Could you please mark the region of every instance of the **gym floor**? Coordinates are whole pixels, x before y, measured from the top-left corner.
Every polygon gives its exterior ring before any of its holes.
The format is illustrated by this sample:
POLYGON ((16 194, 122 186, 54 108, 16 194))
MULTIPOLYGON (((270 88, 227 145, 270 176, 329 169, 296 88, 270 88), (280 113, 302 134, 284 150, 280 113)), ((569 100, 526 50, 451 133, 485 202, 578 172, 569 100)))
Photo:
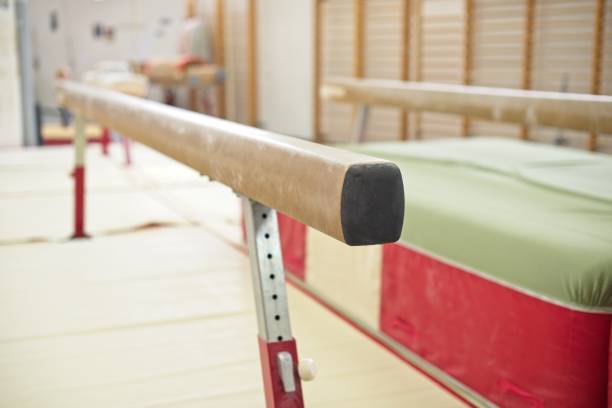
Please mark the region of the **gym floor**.
MULTIPOLYGON (((92 239, 68 240, 72 227, 72 185, 70 175, 74 152, 70 146, 0 151, 0 401, 0 407, 264 407, 256 334, 256 325, 248 259, 241 237, 239 200, 229 189, 199 176, 196 172, 141 146, 134 146, 132 167, 124 167, 120 145, 115 143, 108 158, 102 156, 98 145, 89 146, 87 169, 87 230, 92 239)), ((428 378, 356 330, 291 285, 288 291, 293 330, 301 357, 314 357, 320 374, 313 382, 303 383, 307 407, 455 407, 465 405, 428 378)))

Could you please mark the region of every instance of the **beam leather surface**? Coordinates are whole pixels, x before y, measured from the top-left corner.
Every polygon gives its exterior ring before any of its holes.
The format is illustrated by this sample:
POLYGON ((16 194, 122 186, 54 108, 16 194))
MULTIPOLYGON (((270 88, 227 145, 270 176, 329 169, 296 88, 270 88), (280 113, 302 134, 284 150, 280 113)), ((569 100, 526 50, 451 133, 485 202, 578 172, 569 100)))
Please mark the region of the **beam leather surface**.
POLYGON ((502 88, 493 88, 446 84, 384 80, 340 78, 328 79, 319 91, 322 98, 341 102, 363 103, 374 106, 389 106, 412 110, 457 114, 492 121, 556 127, 612 134, 612 96, 523 90, 502 88))
POLYGON ((404 200, 402 177, 398 167, 392 162, 338 149, 192 112, 86 85, 65 81, 58 85, 59 102, 71 110, 152 148, 230 187, 236 192, 289 215, 318 230, 350 245, 363 245, 393 242, 399 238, 403 222, 404 200))

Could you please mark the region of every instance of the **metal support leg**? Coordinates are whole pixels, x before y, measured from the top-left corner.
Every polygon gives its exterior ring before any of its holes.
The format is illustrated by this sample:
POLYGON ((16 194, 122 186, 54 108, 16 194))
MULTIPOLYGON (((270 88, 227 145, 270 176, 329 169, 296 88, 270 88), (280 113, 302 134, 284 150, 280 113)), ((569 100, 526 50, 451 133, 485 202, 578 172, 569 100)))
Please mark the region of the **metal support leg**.
POLYGON ((169 88, 165 88, 164 91, 164 102, 166 105, 175 106, 176 104, 176 99, 175 94, 173 90, 169 88))
POLYGON ((356 143, 363 143, 365 140, 365 136, 369 115, 370 108, 368 104, 363 104, 359 106, 357 115, 355 123, 355 127, 353 133, 353 141, 356 143))
POLYGON ((121 137, 122 142, 124 151, 125 163, 125 165, 129 167, 130 166, 132 162, 131 155, 131 143, 129 139, 125 137, 121 137))
POLYGON ((75 167, 72 176, 74 180, 74 231, 72 237, 74 239, 87 237, 85 230, 85 162, 86 148, 85 119, 81 116, 77 116, 74 123, 75 129, 74 143, 75 149, 75 167))
POLYGON ((259 345, 267 408, 300 408, 304 406, 300 378, 298 374, 298 361, 296 343, 292 336, 289 317, 281 247, 276 214, 275 210, 247 198, 243 198, 243 205, 255 298, 259 337, 259 345))

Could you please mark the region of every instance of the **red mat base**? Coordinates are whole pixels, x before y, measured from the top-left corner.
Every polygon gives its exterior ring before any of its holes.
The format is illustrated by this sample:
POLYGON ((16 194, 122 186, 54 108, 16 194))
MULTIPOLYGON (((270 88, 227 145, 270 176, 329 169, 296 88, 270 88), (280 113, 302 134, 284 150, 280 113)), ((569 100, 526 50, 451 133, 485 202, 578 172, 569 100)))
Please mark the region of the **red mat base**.
MULTIPOLYGON (((534 297, 491 281, 402 245, 384 245, 383 251, 380 330, 489 400, 504 407, 612 407, 612 354, 611 333, 612 315, 572 310, 534 297)), ((306 252, 306 228, 300 223, 280 213, 279 222, 286 270, 308 283, 308 272, 304 264, 306 252)))
POLYGON ((610 315, 570 310, 516 291, 439 261, 409 248, 395 244, 384 246, 381 315, 381 330, 488 399, 505 407, 607 407, 609 337, 610 333, 610 315))

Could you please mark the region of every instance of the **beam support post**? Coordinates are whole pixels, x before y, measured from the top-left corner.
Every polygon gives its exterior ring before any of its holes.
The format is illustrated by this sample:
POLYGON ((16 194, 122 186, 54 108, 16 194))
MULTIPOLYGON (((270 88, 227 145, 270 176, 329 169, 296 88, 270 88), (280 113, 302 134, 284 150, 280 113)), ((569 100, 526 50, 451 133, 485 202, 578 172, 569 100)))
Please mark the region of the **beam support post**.
POLYGON ((242 199, 250 261, 258 327, 258 339, 267 408, 302 408, 304 405, 300 378, 298 372, 298 360, 296 342, 292 336, 288 308, 282 253, 276 211, 244 196, 242 199))
POLYGON ((124 162, 125 166, 129 167, 132 163, 131 146, 131 141, 126 137, 121 137, 124 153, 124 162))
POLYGON ((358 108, 353 133, 353 143, 363 143, 365 140, 367 127, 369 116, 370 109, 369 105, 365 104, 361 104, 358 108))
POLYGON ((75 154, 75 166, 72 175, 74 182, 74 226, 72 239, 87 238, 85 231, 85 167, 86 147, 87 143, 85 126, 86 126, 85 118, 81 115, 77 115, 74 122, 75 130, 74 140, 75 154))

